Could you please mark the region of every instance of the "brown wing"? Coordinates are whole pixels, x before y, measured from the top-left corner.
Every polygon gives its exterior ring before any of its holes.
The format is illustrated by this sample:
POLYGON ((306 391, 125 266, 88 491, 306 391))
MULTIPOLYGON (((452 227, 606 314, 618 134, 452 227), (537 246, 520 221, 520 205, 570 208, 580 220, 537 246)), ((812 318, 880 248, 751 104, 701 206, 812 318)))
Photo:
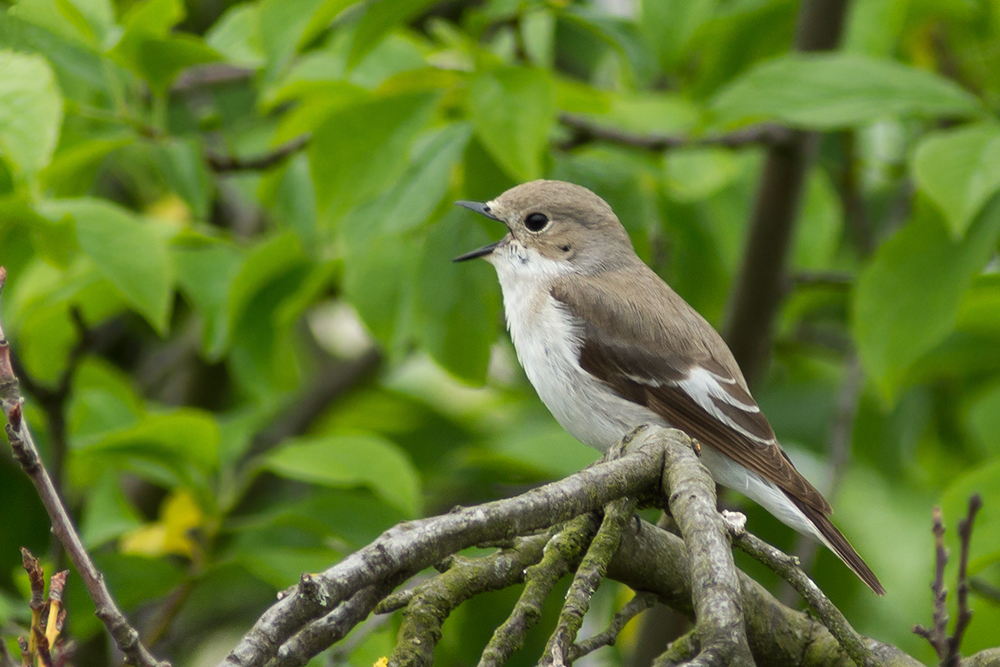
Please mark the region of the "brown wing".
POLYGON ((823 496, 796 470, 778 444, 774 432, 748 391, 730 352, 712 327, 650 271, 636 286, 634 277, 624 278, 607 275, 601 289, 588 289, 578 283, 558 282, 551 293, 581 324, 580 366, 606 384, 620 396, 649 408, 672 425, 767 479, 805 505, 825 516, 833 511, 823 496), (607 294, 617 294, 616 309, 626 306, 630 317, 611 317, 607 294), (637 293, 644 303, 630 303, 621 296, 637 293), (632 284, 614 284, 628 279, 632 284))

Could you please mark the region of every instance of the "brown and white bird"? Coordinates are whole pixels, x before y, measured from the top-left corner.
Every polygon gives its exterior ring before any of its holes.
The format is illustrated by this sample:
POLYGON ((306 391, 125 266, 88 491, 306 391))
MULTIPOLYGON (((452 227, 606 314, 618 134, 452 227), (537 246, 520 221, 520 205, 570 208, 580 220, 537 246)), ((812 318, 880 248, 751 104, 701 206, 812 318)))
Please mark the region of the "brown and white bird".
POLYGON ((590 190, 567 182, 540 180, 520 185, 485 203, 462 201, 456 203, 505 224, 510 232, 499 241, 456 258, 455 262, 483 257, 496 268, 502 290, 507 324, 520 362, 537 393, 560 424, 577 439, 603 451, 644 422, 679 428, 702 443, 701 459, 717 482, 748 496, 788 526, 825 544, 877 595, 886 593, 875 575, 827 516, 833 512, 825 498, 798 472, 782 450, 769 423, 753 399, 733 355, 715 329, 636 256, 629 236, 608 204, 590 190))

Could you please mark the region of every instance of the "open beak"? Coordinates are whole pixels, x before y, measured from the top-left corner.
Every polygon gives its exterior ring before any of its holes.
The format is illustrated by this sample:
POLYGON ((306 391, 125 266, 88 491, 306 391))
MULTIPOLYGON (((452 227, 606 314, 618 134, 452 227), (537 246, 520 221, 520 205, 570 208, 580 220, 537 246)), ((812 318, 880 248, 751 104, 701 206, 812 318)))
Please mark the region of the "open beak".
MULTIPOLYGON (((452 262, 461 262, 485 256, 491 254, 502 242, 502 238, 501 240, 482 247, 464 254, 453 259, 452 262)), ((496 221, 503 222, 492 213, 488 205, 483 203, 461 200, 455 202, 455 204, 474 211, 486 217, 496 221)))

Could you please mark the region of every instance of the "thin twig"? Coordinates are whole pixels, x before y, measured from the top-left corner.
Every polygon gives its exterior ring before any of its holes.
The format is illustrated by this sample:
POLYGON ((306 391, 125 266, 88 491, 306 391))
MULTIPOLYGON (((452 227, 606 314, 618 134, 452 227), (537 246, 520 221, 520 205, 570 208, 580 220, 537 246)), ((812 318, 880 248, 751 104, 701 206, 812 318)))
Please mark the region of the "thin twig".
POLYGON ((263 171, 279 164, 308 145, 311 139, 311 134, 304 134, 287 141, 264 153, 248 157, 241 157, 234 155, 222 155, 210 152, 206 153, 206 159, 209 166, 215 173, 225 173, 241 171, 263 171))
POLYGON ((943 536, 945 531, 940 507, 935 507, 933 511, 933 532, 935 539, 935 577, 931 587, 934 594, 933 628, 928 628, 921 625, 914 626, 913 632, 923 637, 932 645, 940 660, 944 661, 948 655, 947 624, 949 619, 946 602, 947 590, 944 585, 944 577, 945 569, 948 559, 948 552, 944 544, 943 536))
POLYGON ((634 618, 644 611, 652 607, 656 601, 655 595, 641 591, 635 595, 624 607, 615 614, 606 630, 592 637, 574 644, 569 650, 569 661, 572 662, 602 647, 614 645, 625 626, 634 618))
MULTIPOLYGON (((137 667, 164 667, 169 664, 156 660, 139 640, 139 634, 130 624, 110 594, 103 577, 89 556, 57 491, 49 474, 39 456, 37 448, 22 412, 22 399, 17 378, 11 365, 9 345, 0 322, 0 405, 7 421, 5 429, 15 458, 33 482, 52 523, 52 531, 65 548, 96 606, 95 613, 101 620, 128 662, 137 667)), ((6 269, 0 266, 0 292, 6 280, 6 269)))
POLYGON ((840 611, 802 570, 796 557, 785 554, 747 531, 733 531, 733 544, 771 569, 792 585, 813 610, 822 623, 837 640, 843 649, 859 667, 875 667, 880 664, 859 634, 853 628, 840 611))
POLYGON ((597 140, 659 152, 670 149, 692 146, 714 146, 737 148, 752 145, 780 145, 786 143, 792 136, 791 131, 784 127, 768 124, 753 126, 724 134, 700 136, 651 134, 640 134, 617 129, 599 124, 590 119, 564 112, 559 117, 560 122, 574 131, 572 138, 560 146, 566 150, 597 140))
POLYGON ((948 654, 944 662, 945 667, 958 667, 961 656, 960 649, 962 639, 972 617, 972 611, 968 606, 968 591, 967 570, 973 526, 976 516, 982 505, 982 499, 979 493, 974 493, 969 500, 967 516, 959 522, 958 531, 961 546, 958 577, 957 582, 957 598, 958 614, 953 632, 948 641, 948 654))

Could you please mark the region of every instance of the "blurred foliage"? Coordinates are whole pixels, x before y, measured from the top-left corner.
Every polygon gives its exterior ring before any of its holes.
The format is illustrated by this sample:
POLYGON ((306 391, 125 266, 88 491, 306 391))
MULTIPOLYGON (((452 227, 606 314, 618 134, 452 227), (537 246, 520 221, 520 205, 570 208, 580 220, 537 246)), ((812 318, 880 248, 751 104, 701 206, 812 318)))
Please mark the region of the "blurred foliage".
MULTIPOLYGON (((27 414, 110 586, 159 653, 191 666, 219 657, 283 588, 365 543, 400 520, 509 494, 574 471, 597 457, 555 426, 523 377, 502 330, 499 289, 487 264, 453 266, 448 259, 500 236, 497 226, 451 206, 455 199, 488 200, 517 182, 543 177, 571 180, 596 190, 614 206, 644 259, 717 326, 721 323, 742 250, 764 152, 761 147, 651 149, 583 138, 560 120, 565 113, 602 128, 630 133, 702 137, 769 121, 824 132, 801 207, 789 272, 793 280, 777 325, 772 370, 756 394, 793 459, 825 491, 833 473, 828 445, 855 357, 863 370, 851 456, 834 497, 838 521, 890 591, 877 600, 827 552, 817 560, 817 580, 860 630, 927 659, 931 653, 909 629, 931 617, 931 506, 941 503, 952 528, 973 489, 985 496, 969 571, 985 583, 1000 587, 1000 283, 995 255, 1000 234, 1000 4, 995 0, 869 0, 853 3, 840 52, 808 56, 790 54, 798 4, 789 0, 643 0, 616 14, 599 3, 519 0, 454 1, 229 0, 6 0, 0 4, 0 260, 10 271, 1 314, 30 390, 27 414), (320 397, 319 410, 306 420, 301 411, 320 397)), ((0 466, 0 623, 25 622, 19 547, 50 549, 46 518, 22 473, 6 456, 0 466)), ((470 664, 512 600, 510 590, 472 601, 449 619, 437 664, 470 664)), ((70 576, 68 633, 81 643, 81 664, 103 663, 104 639, 78 578, 70 576)), ((966 653, 996 644, 1000 602, 975 596, 966 653)), ((756 507, 748 507, 751 529, 789 549, 793 534, 756 507)), ((367 665, 392 646, 391 628, 369 635, 348 659, 367 665)), ((610 584, 594 615, 609 615, 616 590, 610 584)), ((746 564, 767 586, 775 576, 746 564)), ((630 649, 628 633, 613 654, 630 649)))

